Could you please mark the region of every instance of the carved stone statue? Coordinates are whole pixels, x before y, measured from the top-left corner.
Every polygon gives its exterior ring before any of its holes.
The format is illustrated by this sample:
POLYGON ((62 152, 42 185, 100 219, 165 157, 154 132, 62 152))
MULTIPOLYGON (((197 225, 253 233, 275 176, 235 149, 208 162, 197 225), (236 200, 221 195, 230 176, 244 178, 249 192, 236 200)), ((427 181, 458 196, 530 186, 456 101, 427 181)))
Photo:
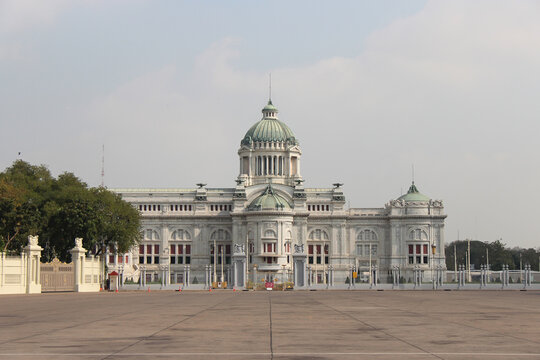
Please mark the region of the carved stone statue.
POLYGON ((234 244, 234 254, 243 254, 245 253, 245 249, 244 244, 234 244))
POLYGON ((75 247, 78 248, 82 248, 83 246, 83 238, 75 238, 75 247))
POLYGON ((31 236, 28 236, 28 245, 33 246, 37 246, 38 244, 38 238, 37 234, 36 236, 29 235, 31 236))
POLYGON ((304 252, 304 244, 299 245, 295 244, 294 247, 294 253, 297 254, 303 254, 304 252))

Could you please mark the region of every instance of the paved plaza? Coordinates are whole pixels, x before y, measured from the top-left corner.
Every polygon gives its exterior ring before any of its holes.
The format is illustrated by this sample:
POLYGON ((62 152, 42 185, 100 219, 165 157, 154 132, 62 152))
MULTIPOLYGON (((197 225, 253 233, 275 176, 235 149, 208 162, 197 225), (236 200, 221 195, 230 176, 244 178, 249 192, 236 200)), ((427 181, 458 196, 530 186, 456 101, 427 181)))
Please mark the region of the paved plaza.
POLYGON ((527 359, 540 358, 540 291, 341 291, 245 292, 241 291, 183 292, 166 291, 138 292, 114 293, 56 293, 32 295, 8 295, 0 297, 0 358, 27 359, 125 359, 129 358, 224 359, 527 359))

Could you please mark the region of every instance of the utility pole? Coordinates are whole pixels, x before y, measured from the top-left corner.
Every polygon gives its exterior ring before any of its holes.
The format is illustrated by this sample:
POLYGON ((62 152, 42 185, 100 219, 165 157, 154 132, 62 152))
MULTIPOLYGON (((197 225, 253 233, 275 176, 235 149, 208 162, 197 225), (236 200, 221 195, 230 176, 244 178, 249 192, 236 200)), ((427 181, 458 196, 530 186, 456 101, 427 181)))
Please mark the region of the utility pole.
MULTIPOLYGON (((372 258, 371 243, 369 246, 369 277, 370 287, 372 284, 372 258)), ((352 279, 351 280, 352 282, 352 279)))
POLYGON ((522 254, 520 251, 520 282, 523 282, 522 269, 522 254))
POLYGON ((221 245, 221 283, 225 282, 224 281, 224 249, 225 245, 221 245))
POLYGON ((217 263, 217 250, 218 252, 216 240, 214 239, 214 260, 213 277, 213 281, 216 282, 217 282, 217 275, 216 271, 217 263))
POLYGON ((468 282, 471 282, 471 271, 470 254, 470 239, 468 239, 468 250, 467 254, 468 272, 468 282))
POLYGON ((489 247, 486 247, 486 266, 487 278, 489 281, 490 276, 489 265, 489 247))
POLYGON ((247 233, 246 235, 246 248, 245 252, 246 256, 246 264, 245 277, 244 286, 247 290, 247 283, 249 276, 249 238, 247 233))
POLYGON ((457 280, 457 253, 456 244, 454 244, 454 279, 457 280))

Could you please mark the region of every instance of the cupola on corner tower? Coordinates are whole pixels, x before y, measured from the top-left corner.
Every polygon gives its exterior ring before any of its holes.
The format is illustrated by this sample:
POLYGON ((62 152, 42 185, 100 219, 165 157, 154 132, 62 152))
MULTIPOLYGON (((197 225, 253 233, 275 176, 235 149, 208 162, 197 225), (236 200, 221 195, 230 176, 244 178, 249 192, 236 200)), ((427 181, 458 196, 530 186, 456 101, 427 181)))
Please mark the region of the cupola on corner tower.
POLYGON ((278 111, 270 99, 268 103, 262 110, 263 117, 248 130, 243 139, 238 153, 240 158, 240 169, 238 179, 244 181, 245 186, 249 186, 268 182, 269 177, 273 183, 294 186, 296 180, 301 180, 300 167, 301 152, 298 141, 289 127, 277 118, 278 111))

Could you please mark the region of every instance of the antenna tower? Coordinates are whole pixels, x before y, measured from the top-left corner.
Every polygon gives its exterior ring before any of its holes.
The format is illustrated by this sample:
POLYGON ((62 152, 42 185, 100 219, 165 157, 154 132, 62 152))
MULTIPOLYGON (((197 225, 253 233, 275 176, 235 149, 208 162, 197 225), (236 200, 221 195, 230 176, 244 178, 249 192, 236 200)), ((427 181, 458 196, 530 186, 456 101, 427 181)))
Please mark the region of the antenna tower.
POLYGON ((104 143, 102 146, 102 155, 101 178, 101 187, 104 187, 104 180, 105 172, 104 165, 105 161, 104 148, 104 143))

